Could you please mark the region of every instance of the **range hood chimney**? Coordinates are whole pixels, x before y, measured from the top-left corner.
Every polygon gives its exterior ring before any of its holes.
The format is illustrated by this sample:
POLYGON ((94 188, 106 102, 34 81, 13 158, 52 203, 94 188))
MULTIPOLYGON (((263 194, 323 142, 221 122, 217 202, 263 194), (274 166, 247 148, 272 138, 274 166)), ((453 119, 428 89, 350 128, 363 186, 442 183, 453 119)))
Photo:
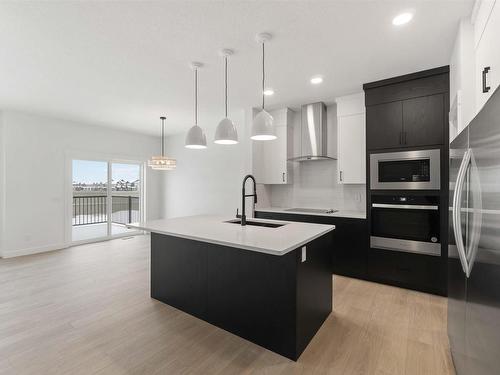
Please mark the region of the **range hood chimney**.
POLYGON ((327 156, 327 124, 326 107, 323 102, 318 102, 317 103, 307 104, 301 107, 300 145, 300 151, 299 156, 290 159, 288 160, 295 161, 326 160, 335 160, 337 159, 327 156))

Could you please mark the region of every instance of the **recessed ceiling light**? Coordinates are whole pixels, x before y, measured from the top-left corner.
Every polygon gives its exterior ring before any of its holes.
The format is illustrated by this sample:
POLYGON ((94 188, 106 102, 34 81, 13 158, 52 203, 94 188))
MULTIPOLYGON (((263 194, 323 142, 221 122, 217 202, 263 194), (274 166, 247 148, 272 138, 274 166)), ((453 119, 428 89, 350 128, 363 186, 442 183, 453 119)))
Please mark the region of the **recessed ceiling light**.
POLYGON ((409 12, 404 12, 394 17, 392 21, 393 25, 398 26, 403 25, 409 22, 410 22, 413 17, 413 13, 409 12))
POLYGON ((320 76, 315 76, 310 79, 311 84, 319 84, 323 82, 323 78, 320 76))
POLYGON ((268 89, 265 89, 263 93, 265 94, 263 95, 270 96, 274 94, 274 90, 270 88, 266 88, 268 89))

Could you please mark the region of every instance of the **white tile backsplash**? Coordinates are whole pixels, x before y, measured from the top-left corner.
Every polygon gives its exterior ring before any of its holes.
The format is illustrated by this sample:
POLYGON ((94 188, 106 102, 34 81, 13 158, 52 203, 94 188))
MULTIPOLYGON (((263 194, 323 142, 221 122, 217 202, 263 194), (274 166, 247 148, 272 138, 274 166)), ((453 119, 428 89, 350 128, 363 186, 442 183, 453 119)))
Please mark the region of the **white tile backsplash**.
POLYGON ((323 160, 321 161, 310 161, 294 163, 294 177, 293 184, 285 185, 268 185, 260 191, 264 194, 261 207, 267 204, 274 207, 285 207, 330 208, 344 210, 364 211, 366 203, 366 185, 350 185, 338 184, 336 179, 337 161, 333 160, 323 160))

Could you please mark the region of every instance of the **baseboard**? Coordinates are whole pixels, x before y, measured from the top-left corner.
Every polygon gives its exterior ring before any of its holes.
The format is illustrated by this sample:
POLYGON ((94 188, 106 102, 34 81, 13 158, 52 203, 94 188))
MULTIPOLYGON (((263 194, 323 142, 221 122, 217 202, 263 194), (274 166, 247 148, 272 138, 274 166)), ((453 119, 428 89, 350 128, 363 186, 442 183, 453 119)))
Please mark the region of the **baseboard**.
POLYGON ((60 244, 56 244, 44 246, 29 248, 20 249, 12 250, 4 250, 1 254, 1 258, 11 258, 21 256, 29 255, 46 252, 63 249, 64 249, 70 246, 67 244, 62 243, 60 244))

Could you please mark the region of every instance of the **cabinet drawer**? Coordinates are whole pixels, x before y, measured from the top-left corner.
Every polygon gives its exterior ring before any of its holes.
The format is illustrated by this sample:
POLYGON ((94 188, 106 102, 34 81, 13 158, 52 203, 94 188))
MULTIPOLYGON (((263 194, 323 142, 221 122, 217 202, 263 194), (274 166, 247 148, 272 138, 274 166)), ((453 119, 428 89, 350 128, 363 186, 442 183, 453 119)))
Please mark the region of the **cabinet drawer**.
POLYGON ((446 272, 442 260, 438 257, 377 249, 373 248, 369 250, 368 260, 368 274, 371 279, 389 284, 432 293, 445 294, 445 288, 446 272))

